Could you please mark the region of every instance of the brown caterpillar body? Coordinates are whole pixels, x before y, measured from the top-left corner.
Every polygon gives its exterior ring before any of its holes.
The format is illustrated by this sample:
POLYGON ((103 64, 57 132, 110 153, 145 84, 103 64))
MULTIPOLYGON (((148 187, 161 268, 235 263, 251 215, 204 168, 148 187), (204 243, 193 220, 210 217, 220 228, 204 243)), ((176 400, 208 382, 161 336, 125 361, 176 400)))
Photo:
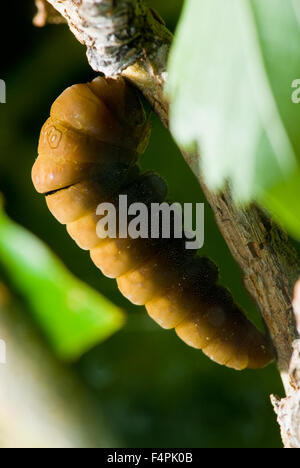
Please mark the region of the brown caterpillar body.
POLYGON ((186 251, 183 239, 101 239, 97 236, 96 227, 100 217, 96 215, 96 208, 100 203, 108 201, 118 206, 118 194, 127 194, 130 202, 163 202, 168 194, 165 183, 158 175, 151 173, 140 175, 135 163, 146 147, 151 129, 135 91, 121 79, 106 79, 98 77, 91 83, 72 86, 62 93, 52 106, 50 117, 42 129, 39 145, 39 155, 33 167, 32 178, 37 191, 46 194, 47 206, 60 223, 66 224, 68 232, 81 248, 89 250, 93 261, 107 277, 116 278, 120 291, 134 304, 145 305, 150 316, 163 328, 175 330, 178 336, 190 346, 200 349, 214 361, 235 369, 258 368, 267 365, 274 357, 272 348, 265 336, 258 331, 234 302, 229 292, 217 284, 218 270, 210 260, 197 256, 194 251, 186 251))

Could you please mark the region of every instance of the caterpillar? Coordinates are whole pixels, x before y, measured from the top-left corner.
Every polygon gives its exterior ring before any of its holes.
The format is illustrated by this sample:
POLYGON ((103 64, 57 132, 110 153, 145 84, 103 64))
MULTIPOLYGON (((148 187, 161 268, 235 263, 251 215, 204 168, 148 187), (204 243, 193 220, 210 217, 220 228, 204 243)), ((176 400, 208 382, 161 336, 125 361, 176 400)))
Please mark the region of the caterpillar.
POLYGON ((136 164, 139 157, 146 149, 150 134, 150 125, 136 91, 123 78, 111 79, 98 77, 89 83, 74 85, 65 90, 52 105, 50 116, 42 128, 39 142, 38 155, 32 170, 32 180, 37 191, 45 195, 48 208, 58 221, 66 226, 68 233, 82 249, 89 250, 92 261, 108 277, 115 278, 123 295, 136 305, 144 305, 150 317, 165 329, 174 329, 179 337, 190 346, 201 350, 215 362, 237 370, 261 368, 267 365, 275 356, 269 341, 246 317, 243 311, 235 304, 229 291, 218 284, 218 270, 213 262, 193 251, 185 250, 183 239, 177 239, 172 234, 171 239, 143 239, 115 238, 101 239, 96 232, 99 217, 96 213, 97 205, 108 200, 115 204, 119 194, 125 192, 131 201, 148 203, 163 202, 167 196, 166 182, 156 173, 141 174, 136 164))

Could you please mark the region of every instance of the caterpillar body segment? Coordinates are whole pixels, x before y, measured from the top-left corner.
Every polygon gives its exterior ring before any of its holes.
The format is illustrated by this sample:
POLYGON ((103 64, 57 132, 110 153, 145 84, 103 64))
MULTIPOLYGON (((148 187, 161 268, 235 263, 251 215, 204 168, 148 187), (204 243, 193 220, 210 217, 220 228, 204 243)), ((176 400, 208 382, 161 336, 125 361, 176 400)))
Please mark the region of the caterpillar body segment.
MULTIPOLYGON (((128 204, 141 202, 150 207, 151 203, 163 203, 167 196, 167 188, 164 180, 154 173, 141 174, 136 164, 138 157, 145 149, 149 140, 150 128, 142 106, 135 91, 121 79, 105 79, 99 77, 90 83, 71 86, 52 105, 50 117, 42 128, 39 144, 39 154, 32 171, 32 179, 37 191, 45 194, 48 208, 61 224, 65 224, 69 234, 81 248, 90 251, 91 259, 106 276, 116 279, 121 293, 136 305, 145 305, 150 317, 165 329, 174 329, 179 337, 190 346, 199 349, 216 362, 238 370, 264 367, 274 358, 273 349, 267 338, 250 322, 236 304, 227 290, 218 285, 218 269, 211 261, 185 248, 185 239, 177 239, 172 231, 169 239, 130 238, 124 235, 118 222, 115 238, 102 238, 101 223, 104 213, 98 213, 97 206, 102 203, 111 203, 118 213, 119 195, 127 195, 128 204)), ((128 224, 134 218, 128 215, 128 224)))

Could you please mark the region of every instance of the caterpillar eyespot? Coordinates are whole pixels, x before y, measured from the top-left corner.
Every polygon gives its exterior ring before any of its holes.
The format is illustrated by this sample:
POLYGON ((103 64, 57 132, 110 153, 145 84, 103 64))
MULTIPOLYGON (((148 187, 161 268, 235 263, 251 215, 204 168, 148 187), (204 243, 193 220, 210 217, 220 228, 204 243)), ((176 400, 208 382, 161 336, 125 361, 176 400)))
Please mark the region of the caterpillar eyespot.
POLYGON ((238 370, 265 367, 275 356, 270 342, 246 317, 233 300, 229 292, 217 284, 218 278, 218 269, 209 259, 199 257, 192 251, 185 250, 183 241, 179 239, 102 239, 96 234, 99 217, 96 213, 97 206, 103 202, 111 202, 117 206, 118 195, 126 193, 131 202, 163 202, 167 195, 166 183, 154 173, 140 174, 136 164, 138 157, 146 148, 150 133, 150 127, 136 92, 122 78, 106 79, 99 77, 90 83, 75 85, 65 90, 52 106, 50 116, 42 129, 39 144, 39 154, 32 171, 33 184, 38 192, 45 194, 49 209, 59 222, 66 225, 69 234, 81 248, 89 250, 92 261, 109 277, 116 278, 121 293, 135 304, 145 305, 149 315, 165 329, 174 329, 179 337, 190 346, 199 349, 216 362, 238 370))

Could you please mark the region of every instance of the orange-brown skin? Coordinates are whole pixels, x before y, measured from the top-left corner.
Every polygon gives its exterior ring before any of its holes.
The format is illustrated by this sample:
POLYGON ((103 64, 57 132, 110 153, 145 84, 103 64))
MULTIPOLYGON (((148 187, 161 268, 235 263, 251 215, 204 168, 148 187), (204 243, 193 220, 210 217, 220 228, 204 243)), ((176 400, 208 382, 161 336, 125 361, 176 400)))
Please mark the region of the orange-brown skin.
POLYGON ((166 186, 160 177, 154 174, 140 175, 135 165, 138 157, 146 148, 151 131, 136 93, 123 79, 106 79, 98 77, 90 83, 71 86, 52 105, 50 117, 42 129, 39 145, 39 154, 32 171, 32 179, 37 191, 46 194, 47 207, 59 221, 67 226, 67 231, 80 247, 90 251, 91 258, 107 277, 116 278, 120 291, 134 304, 145 305, 150 316, 165 329, 175 329, 178 336, 190 346, 201 350, 214 361, 238 370, 265 367, 274 357, 273 350, 267 338, 258 331, 234 302, 229 292, 217 285, 218 273, 213 263, 184 249, 184 240, 115 239, 100 239, 95 231, 100 217, 96 215, 96 208, 100 203, 109 201, 118 207, 118 194, 128 194, 128 202, 163 202, 167 194, 166 186))

